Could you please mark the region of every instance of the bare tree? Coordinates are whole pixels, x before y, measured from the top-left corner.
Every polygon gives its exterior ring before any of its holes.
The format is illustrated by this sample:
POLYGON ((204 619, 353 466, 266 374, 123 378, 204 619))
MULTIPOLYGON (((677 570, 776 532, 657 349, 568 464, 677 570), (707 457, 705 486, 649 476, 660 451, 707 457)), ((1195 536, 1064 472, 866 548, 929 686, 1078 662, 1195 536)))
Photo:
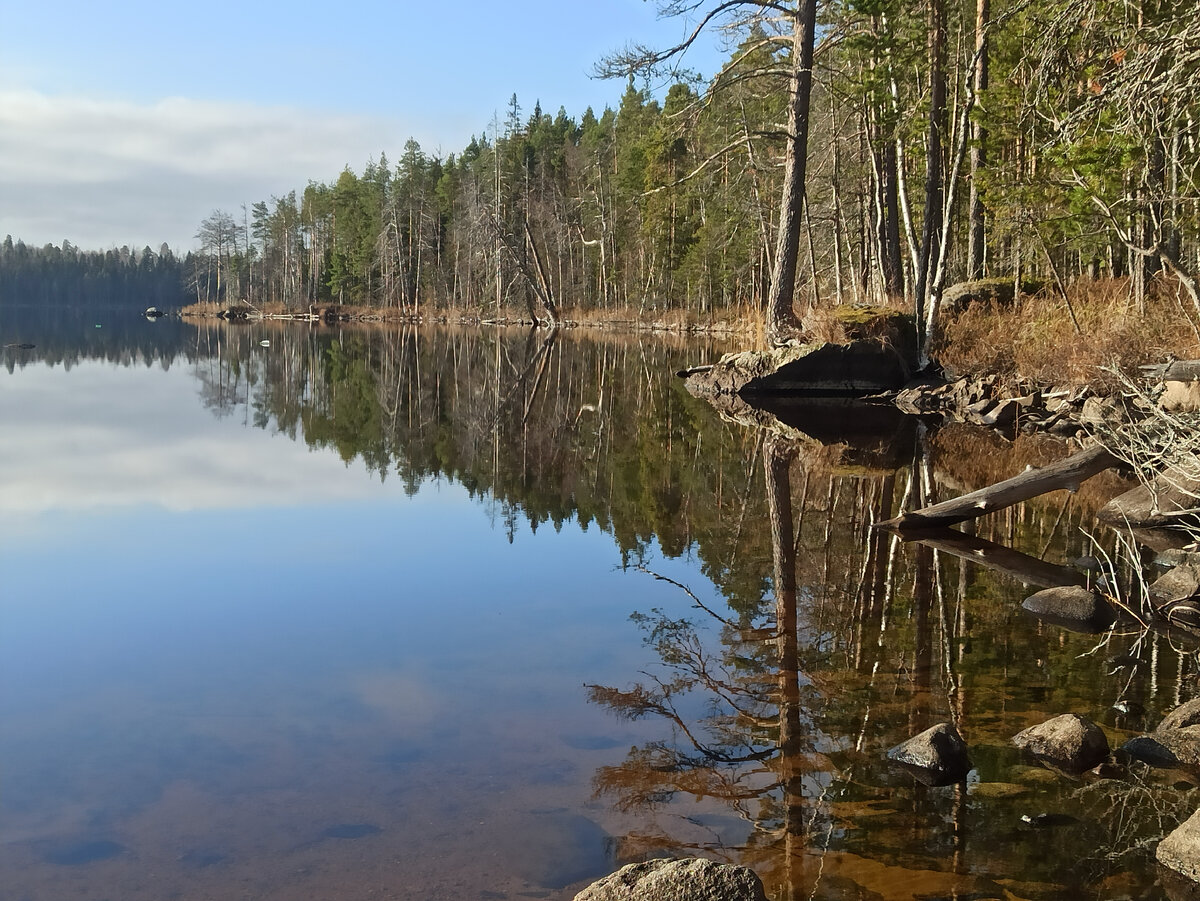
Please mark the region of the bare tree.
POLYGON ((221 301, 223 288, 223 275, 228 269, 231 255, 237 250, 245 230, 229 213, 221 210, 215 210, 201 224, 196 236, 201 244, 201 250, 209 257, 210 265, 215 265, 216 284, 213 299, 221 301))

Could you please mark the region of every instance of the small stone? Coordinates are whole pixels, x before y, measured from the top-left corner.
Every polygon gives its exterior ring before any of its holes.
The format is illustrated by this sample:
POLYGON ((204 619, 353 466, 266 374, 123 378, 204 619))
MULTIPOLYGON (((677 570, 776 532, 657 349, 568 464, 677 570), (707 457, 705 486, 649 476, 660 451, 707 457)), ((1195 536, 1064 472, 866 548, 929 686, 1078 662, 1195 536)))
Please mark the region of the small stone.
POLYGON ((931 785, 945 785, 960 782, 965 779, 971 768, 966 745, 954 726, 950 724, 939 724, 888 750, 887 755, 888 759, 914 769, 914 773, 921 781, 931 785))
POLYGON ((1092 634, 1105 631, 1116 620, 1111 606, 1094 591, 1080 586, 1062 586, 1041 590, 1028 597, 1022 604, 1023 609, 1044 620, 1074 631, 1092 634))

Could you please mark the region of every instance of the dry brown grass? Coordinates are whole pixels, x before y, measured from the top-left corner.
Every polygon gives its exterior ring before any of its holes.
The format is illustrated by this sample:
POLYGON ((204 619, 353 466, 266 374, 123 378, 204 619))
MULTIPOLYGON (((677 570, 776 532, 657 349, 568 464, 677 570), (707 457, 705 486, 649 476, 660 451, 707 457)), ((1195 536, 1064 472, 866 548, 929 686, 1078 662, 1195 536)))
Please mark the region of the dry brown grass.
POLYGON ((996 373, 1007 381, 1052 385, 1090 384, 1103 388, 1113 379, 1103 368, 1115 366, 1127 373, 1142 364, 1161 362, 1170 355, 1185 359, 1200 356, 1200 338, 1173 286, 1165 282, 1157 284, 1141 310, 1130 300, 1127 281, 1114 279, 1079 283, 1066 290, 1079 327, 1077 332, 1066 303, 1059 295, 1045 292, 1020 298, 1010 309, 991 304, 976 304, 943 323, 943 330, 932 350, 933 357, 946 366, 962 373, 996 373))
POLYGON ((226 304, 208 301, 209 302, 196 302, 185 306, 180 309, 180 314, 184 316, 209 317, 214 317, 220 312, 227 308, 226 304))

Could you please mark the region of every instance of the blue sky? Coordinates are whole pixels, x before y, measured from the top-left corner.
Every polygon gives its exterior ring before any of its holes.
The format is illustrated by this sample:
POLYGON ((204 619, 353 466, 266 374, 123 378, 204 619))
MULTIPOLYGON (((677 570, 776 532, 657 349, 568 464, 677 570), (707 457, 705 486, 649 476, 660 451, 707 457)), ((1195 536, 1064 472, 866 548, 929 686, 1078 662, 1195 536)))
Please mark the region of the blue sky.
MULTIPOLYGON (((623 86, 589 77, 596 59, 635 40, 658 47, 678 42, 690 24, 680 19, 659 19, 654 0, 528 0, 444 3, 362 0, 329 3, 214 0, 197 6, 139 0, 115 6, 80 0, 42 5, 0 0, 0 231, 35 245, 66 240, 83 247, 138 246, 191 248, 199 221, 218 208, 240 213, 240 207, 315 181, 331 181, 346 164, 357 170, 383 150, 395 161, 406 138, 414 136, 428 153, 456 153, 517 95, 526 115, 538 100, 549 113, 563 105, 571 115, 617 103, 623 86)), ((687 55, 683 63, 710 76, 728 54, 716 33, 687 55)))

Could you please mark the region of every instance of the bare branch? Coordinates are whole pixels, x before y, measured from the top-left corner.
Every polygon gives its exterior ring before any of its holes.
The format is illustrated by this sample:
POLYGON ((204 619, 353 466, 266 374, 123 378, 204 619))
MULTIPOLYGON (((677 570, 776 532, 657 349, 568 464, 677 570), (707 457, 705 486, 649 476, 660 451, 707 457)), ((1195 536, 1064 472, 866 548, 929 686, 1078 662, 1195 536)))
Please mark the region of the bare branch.
MULTIPOLYGON (((632 76, 639 73, 653 71, 656 67, 689 49, 713 21, 733 10, 748 6, 766 10, 773 10, 784 16, 795 15, 794 11, 781 4, 765 0, 727 0, 718 4, 705 14, 687 37, 680 43, 662 50, 655 50, 639 44, 630 45, 622 51, 605 57, 593 69, 593 77, 607 79, 632 76)), ((670 2, 660 8, 660 17, 670 17, 688 14, 702 5, 698 2, 670 2)))

